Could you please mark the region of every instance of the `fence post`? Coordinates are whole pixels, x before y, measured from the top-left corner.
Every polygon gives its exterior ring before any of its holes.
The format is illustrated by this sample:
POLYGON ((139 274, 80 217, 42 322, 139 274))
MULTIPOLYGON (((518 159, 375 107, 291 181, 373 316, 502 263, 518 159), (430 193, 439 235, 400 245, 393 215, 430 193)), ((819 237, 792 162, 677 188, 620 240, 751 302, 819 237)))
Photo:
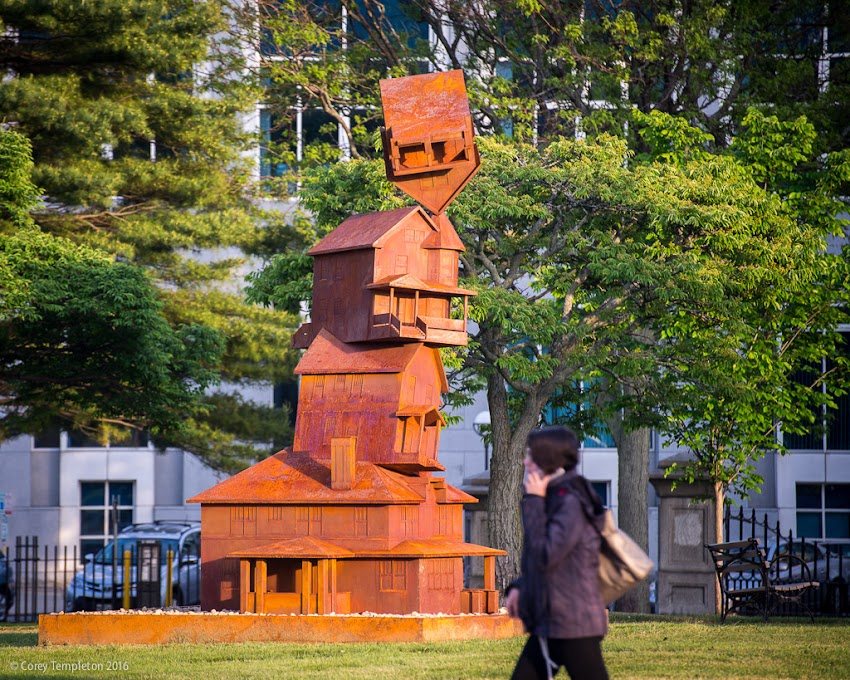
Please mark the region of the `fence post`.
POLYGON ((39 560, 38 551, 38 536, 33 536, 33 541, 31 549, 31 553, 33 557, 32 566, 33 581, 32 596, 32 610, 31 614, 35 616, 38 606, 38 564, 39 560))
POLYGON ((126 610, 130 610, 131 600, 131 554, 130 550, 125 550, 123 556, 123 586, 122 607, 126 610))
POLYGON ((63 611, 65 611, 67 607, 67 599, 66 601, 68 586, 67 581, 68 577, 67 560, 67 545, 63 547, 63 580, 62 597, 63 611))
POLYGON ((49 556, 48 547, 45 543, 43 547, 43 555, 44 553, 43 562, 44 562, 43 577, 44 590, 43 595, 43 605, 44 613, 47 613, 48 605, 48 595, 49 569, 49 556))
POLYGON ((164 606, 171 607, 173 603, 173 569, 174 553, 172 550, 168 550, 166 554, 166 579, 165 602, 164 606))

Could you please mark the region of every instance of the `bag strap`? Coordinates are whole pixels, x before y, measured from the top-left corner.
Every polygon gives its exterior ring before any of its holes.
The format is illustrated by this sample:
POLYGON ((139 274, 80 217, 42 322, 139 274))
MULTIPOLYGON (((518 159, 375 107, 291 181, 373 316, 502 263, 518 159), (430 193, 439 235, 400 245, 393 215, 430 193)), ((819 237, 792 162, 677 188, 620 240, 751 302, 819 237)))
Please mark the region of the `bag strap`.
POLYGON ((592 510, 588 509, 588 504, 584 502, 580 503, 583 511, 590 524, 601 536, 601 532, 596 523, 596 518, 604 513, 605 509, 600 498, 586 478, 579 474, 575 479, 577 483, 574 487, 585 500, 592 506, 592 510))
POLYGON ((553 680, 554 676, 559 670, 560 666, 552 660, 549 653, 548 640, 547 638, 541 636, 537 636, 546 667, 548 680, 553 680))

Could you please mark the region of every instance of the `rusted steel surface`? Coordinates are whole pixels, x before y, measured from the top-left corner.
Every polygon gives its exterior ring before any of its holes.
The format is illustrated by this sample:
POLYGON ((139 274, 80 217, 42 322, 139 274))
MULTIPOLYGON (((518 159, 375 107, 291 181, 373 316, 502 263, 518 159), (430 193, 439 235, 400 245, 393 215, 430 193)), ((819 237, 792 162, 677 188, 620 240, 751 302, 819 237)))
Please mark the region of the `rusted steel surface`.
MULTIPOLYGON (((426 499, 411 485, 409 477, 370 463, 357 462, 354 486, 351 490, 337 491, 330 488, 331 472, 327 461, 316 460, 305 455, 290 455, 286 450, 264 460, 188 500, 204 504, 231 504, 235 503, 303 505, 319 504, 422 503, 426 499)), ((469 495, 464 499, 454 502, 471 502, 469 495)))
POLYGON ((386 212, 352 216, 308 252, 315 257, 313 288, 312 320, 297 331, 293 344, 299 348, 308 348, 323 329, 344 343, 385 342, 421 342, 441 346, 463 346, 468 342, 465 329, 468 300, 475 292, 458 286, 458 253, 464 249, 450 221, 443 215, 431 218, 419 206, 386 212), (463 319, 451 319, 452 300, 463 308, 463 319))
POLYGON ((385 124, 382 132, 385 163, 388 179, 436 215, 441 214, 480 168, 480 157, 474 143, 474 131, 462 71, 441 72, 386 80, 380 82, 385 124))
POLYGON ((278 557, 282 554, 303 559, 327 559, 350 558, 356 556, 353 551, 334 544, 332 542, 319 540, 308 537, 298 537, 260 546, 253 548, 230 553, 229 557, 244 558, 263 558, 278 557))
POLYGON ((446 422, 439 410, 448 386, 438 347, 465 345, 468 298, 475 293, 458 286, 458 257, 464 246, 443 210, 479 167, 462 73, 452 72, 382 82, 388 176, 436 215, 417 206, 350 217, 308 252, 314 259, 312 319, 297 331, 292 345, 306 350, 295 371, 301 378, 293 447, 261 462, 189 500, 202 504, 202 607, 272 613, 376 612, 393 614, 495 612, 498 598, 494 586, 480 592, 463 590, 463 557, 484 557, 492 573, 497 550, 464 543, 462 505, 476 500, 431 474, 445 469, 438 461, 440 433, 446 422), (463 318, 452 318, 453 305, 460 311, 462 303, 463 318))
POLYGON ((49 614, 40 616, 38 638, 39 646, 92 645, 146 645, 176 643, 199 644, 246 642, 320 643, 431 642, 474 639, 499 639, 521 636, 523 632, 521 623, 504 615, 422 617, 418 616, 393 617, 387 616, 275 616, 251 614, 229 615, 203 614, 88 614, 49 614))
POLYGON ((395 232, 418 227, 425 233, 425 238, 438 232, 437 224, 418 206, 407 206, 396 210, 354 215, 347 219, 310 249, 307 254, 313 256, 352 250, 366 249, 371 250, 385 247, 395 232))
MULTIPOLYGON (((430 355, 436 363, 439 359, 439 354, 436 350, 421 343, 397 344, 392 345, 384 343, 346 343, 333 336, 330 332, 322 330, 304 354, 295 371, 296 375, 364 374, 401 373, 408 369, 414 362, 418 355, 430 355)), ((448 386, 443 373, 438 383, 447 391, 448 386)))

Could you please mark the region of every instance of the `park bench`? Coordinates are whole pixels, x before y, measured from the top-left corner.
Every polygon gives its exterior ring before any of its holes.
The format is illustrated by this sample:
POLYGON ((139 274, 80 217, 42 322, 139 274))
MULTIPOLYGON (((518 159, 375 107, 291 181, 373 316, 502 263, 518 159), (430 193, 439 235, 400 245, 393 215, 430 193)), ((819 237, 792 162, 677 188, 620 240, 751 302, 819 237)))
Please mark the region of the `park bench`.
POLYGON ((770 614, 782 603, 794 603, 807 612, 814 623, 814 616, 802 597, 809 589, 819 587, 820 583, 812 580, 809 567, 800 557, 793 555, 782 555, 771 564, 767 561, 765 552, 754 537, 746 540, 706 545, 712 556, 721 592, 721 623, 732 612, 755 611, 767 621, 770 614))

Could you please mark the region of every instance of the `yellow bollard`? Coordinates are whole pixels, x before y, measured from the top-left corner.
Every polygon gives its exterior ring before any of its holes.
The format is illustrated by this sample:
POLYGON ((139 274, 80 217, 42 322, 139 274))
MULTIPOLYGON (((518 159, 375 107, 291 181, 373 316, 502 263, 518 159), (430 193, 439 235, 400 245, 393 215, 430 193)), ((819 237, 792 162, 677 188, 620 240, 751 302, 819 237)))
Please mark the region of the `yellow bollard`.
POLYGON ((173 551, 168 550, 166 556, 166 579, 165 602, 165 607, 170 607, 173 603, 173 588, 172 584, 173 564, 173 559, 174 555, 173 551))
POLYGON ((130 610, 131 598, 131 585, 130 581, 131 563, 131 553, 129 550, 125 550, 123 556, 123 587, 122 608, 126 610, 130 610))

